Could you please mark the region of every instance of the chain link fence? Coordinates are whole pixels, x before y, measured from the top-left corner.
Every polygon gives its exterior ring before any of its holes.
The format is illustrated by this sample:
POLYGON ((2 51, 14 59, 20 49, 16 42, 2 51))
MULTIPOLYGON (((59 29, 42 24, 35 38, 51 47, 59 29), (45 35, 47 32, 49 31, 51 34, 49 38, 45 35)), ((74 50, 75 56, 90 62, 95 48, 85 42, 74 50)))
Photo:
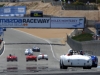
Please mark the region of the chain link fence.
POLYGON ((61 9, 65 10, 98 10, 98 6, 96 5, 71 5, 63 4, 62 6, 64 7, 61 9), (63 9, 63 8, 64 8, 65 9, 63 9))

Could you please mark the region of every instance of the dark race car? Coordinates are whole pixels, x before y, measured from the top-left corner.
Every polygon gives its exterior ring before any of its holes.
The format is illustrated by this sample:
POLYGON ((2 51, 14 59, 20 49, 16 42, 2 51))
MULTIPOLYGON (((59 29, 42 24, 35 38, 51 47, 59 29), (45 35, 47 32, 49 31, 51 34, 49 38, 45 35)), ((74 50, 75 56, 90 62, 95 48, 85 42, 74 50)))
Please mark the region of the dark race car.
POLYGON ((14 55, 9 54, 9 56, 7 56, 7 62, 12 61, 18 61, 17 57, 14 55))
POLYGON ((29 55, 26 56, 26 61, 28 62, 29 61, 33 61, 33 60, 37 61, 37 56, 29 54, 29 55))
POLYGON ((34 47, 33 46, 32 51, 36 52, 40 52, 40 48, 38 47, 34 47))

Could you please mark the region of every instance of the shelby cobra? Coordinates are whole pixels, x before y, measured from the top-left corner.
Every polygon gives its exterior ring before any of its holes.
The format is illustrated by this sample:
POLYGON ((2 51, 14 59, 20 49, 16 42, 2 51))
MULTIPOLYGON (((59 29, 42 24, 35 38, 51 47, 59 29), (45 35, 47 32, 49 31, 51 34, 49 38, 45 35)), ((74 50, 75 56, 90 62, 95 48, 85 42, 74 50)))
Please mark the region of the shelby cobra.
POLYGON ((61 55, 60 58, 60 69, 67 69, 69 67, 83 67, 83 69, 91 69, 92 67, 92 61, 90 56, 76 55, 61 55))
POLYGON ((9 54, 9 56, 7 56, 7 62, 12 61, 17 61, 17 57, 14 55, 9 54))
POLYGON ((30 55, 30 54, 26 56, 26 61, 28 62, 29 61, 33 61, 33 60, 37 61, 37 56, 33 55, 30 55))

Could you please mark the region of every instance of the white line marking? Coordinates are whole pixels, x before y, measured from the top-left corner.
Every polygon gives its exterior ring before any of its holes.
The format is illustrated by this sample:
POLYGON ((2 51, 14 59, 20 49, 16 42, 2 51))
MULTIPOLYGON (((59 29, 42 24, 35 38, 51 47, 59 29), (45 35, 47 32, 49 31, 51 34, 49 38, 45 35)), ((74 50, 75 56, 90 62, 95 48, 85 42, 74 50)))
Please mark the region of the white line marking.
POLYGON ((51 45, 49 40, 45 39, 39 37, 28 33, 23 31, 11 28, 12 29, 17 31, 22 32, 24 33, 32 36, 43 40, 47 42, 48 44, 49 42, 49 44, 51 48, 52 49, 50 49, 52 53, 54 58, 58 61, 60 60, 56 58, 54 54, 54 52, 52 46, 53 45, 51 45))
MULTIPOLYGON (((0 56, 0 57, 4 54, 5 50, 5 46, 4 44, 4 49, 0 56)), ((3 41, 4 43, 5 45, 5 41, 3 41)))

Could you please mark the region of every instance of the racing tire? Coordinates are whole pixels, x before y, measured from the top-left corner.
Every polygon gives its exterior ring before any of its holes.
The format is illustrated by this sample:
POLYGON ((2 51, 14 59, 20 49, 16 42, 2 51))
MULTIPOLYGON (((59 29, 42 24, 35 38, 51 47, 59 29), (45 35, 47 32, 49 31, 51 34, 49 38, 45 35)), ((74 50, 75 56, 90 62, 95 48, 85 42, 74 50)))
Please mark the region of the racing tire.
POLYGON ((66 65, 65 67, 62 61, 62 69, 67 69, 68 67, 66 65))
POLYGON ((96 64, 91 67, 97 67, 99 65, 96 64))
POLYGON ((28 60, 25 61, 28 62, 28 60))
POLYGON ((38 60, 40 60, 39 58, 38 60))
POLYGON ((83 69, 91 69, 93 67, 89 66, 91 67, 83 67, 83 69))
POLYGON ((37 51, 40 52, 40 49, 37 51))
POLYGON ((48 59, 49 58, 45 59, 48 60, 48 59))
POLYGON ((37 50, 34 49, 31 51, 35 52, 37 50))
POLYGON ((61 59, 60 62, 60 69, 62 69, 61 59))
POLYGON ((37 62, 37 58, 35 61, 37 62))
POLYGON ((93 67, 89 67, 86 69, 91 69, 93 67))
POLYGON ((14 61, 19 61, 17 59, 14 61))
POLYGON ((94 67, 97 67, 98 65, 96 63, 94 67))
POLYGON ((9 60, 6 61, 9 62, 9 60))

